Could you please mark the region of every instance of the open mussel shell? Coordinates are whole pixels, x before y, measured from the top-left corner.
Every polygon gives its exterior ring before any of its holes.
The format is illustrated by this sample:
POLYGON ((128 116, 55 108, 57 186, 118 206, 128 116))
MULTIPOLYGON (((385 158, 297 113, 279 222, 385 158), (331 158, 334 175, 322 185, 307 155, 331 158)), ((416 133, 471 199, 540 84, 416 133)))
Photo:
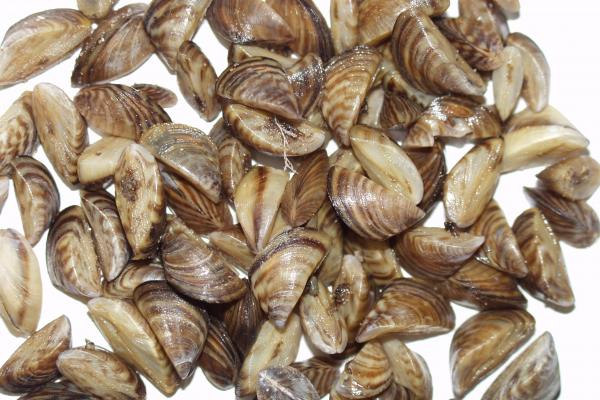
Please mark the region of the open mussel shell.
POLYGON ((102 19, 106 17, 111 13, 113 6, 118 0, 77 0, 77 5, 79 10, 87 17, 91 19, 102 19))
POLYGON ((382 57, 377 50, 366 47, 357 47, 332 59, 327 65, 325 72, 325 77, 321 107, 323 116, 339 144, 346 147, 350 145, 349 136, 350 129, 357 123, 363 104, 374 82, 382 57))
POLYGON ((528 268, 528 274, 520 283, 532 296, 559 310, 568 310, 574 307, 575 301, 560 246, 547 220, 539 209, 531 208, 519 215, 513 225, 513 229, 528 268))
POLYGON ((250 249, 247 243, 245 235, 239 225, 235 225, 227 228, 211 232, 208 236, 210 245, 218 249, 224 254, 232 259, 236 265, 247 271, 249 271, 254 261, 255 254, 250 249))
POLYGON ((198 366, 202 369, 204 374, 210 383, 221 390, 226 390, 232 387, 237 380, 241 362, 238 352, 224 325, 219 321, 210 317, 208 331, 204 347, 198 362, 198 366))
POLYGON ((361 1, 353 0, 332 0, 330 10, 331 32, 335 54, 340 54, 358 45, 359 35, 358 19, 359 15, 358 9, 361 1))
POLYGON ((241 354, 245 356, 252 345, 265 318, 258 301, 252 291, 248 280, 244 278, 244 282, 248 288, 244 296, 230 305, 228 307, 223 314, 223 321, 233 341, 241 354))
POLYGON ((131 144, 123 151, 114 175, 116 204, 126 236, 131 247, 134 259, 143 259, 154 255, 156 251, 156 246, 165 226, 166 218, 166 199, 158 165, 155 159, 141 144, 131 144))
POLYGON ((181 92, 188 103, 197 111, 201 118, 207 121, 211 121, 216 118, 220 110, 215 91, 215 86, 217 79, 216 73, 210 61, 204 54, 196 44, 190 41, 186 41, 181 44, 177 54, 177 61, 176 72, 178 84, 181 92))
POLYGON ((166 280, 180 292, 192 298, 209 303, 227 303, 235 300, 243 296, 246 290, 244 283, 236 274, 231 263, 217 249, 209 247, 195 232, 185 226, 181 220, 173 218, 167 226, 161 245, 161 257, 164 265, 166 280))
POLYGON ((592 158, 585 155, 566 159, 548 167, 537 175, 538 179, 543 183, 544 187, 565 198, 571 200, 584 200, 592 196, 600 185, 600 164, 592 158))
POLYGON ((494 91, 494 96, 495 104, 500 116, 503 121, 507 120, 512 114, 516 106, 520 96, 524 80, 524 63, 521 50, 513 46, 506 46, 502 52, 502 56, 504 63, 494 71, 492 76, 494 91))
POLYGON ((418 354, 409 349, 402 341, 392 335, 390 335, 379 340, 389 361, 390 365, 396 385, 408 389, 413 394, 415 399, 426 400, 431 400, 433 395, 432 378, 426 361, 418 354))
POLYGON ((447 299, 437 293, 427 285, 411 279, 398 279, 385 288, 381 297, 363 321, 357 336, 357 342, 362 343, 389 333, 398 333, 400 338, 412 339, 425 337, 447 333, 454 328, 455 320, 455 315, 447 299))
POLYGON ((104 84, 90 86, 80 90, 74 99, 77 109, 85 119, 91 129, 102 136, 116 136, 134 140, 138 140, 143 132, 155 124, 170 122, 170 118, 163 108, 133 88, 128 86, 117 84, 104 84))
POLYGON ((446 163, 443 148, 439 143, 430 148, 414 149, 405 149, 406 155, 411 159, 421 175, 423 184, 423 196, 421 201, 418 205, 426 214, 430 213, 437 202, 442 196, 444 180, 446 175, 446 163))
POLYGON ((67 58, 82 42, 90 33, 92 29, 92 22, 77 10, 63 8, 59 9, 51 9, 30 15, 11 26, 5 34, 0 50, 0 87, 11 85, 25 81, 41 73, 67 58))
POLYGON ((466 228, 476 222, 493 196, 500 177, 504 148, 503 139, 497 138, 488 140, 476 146, 465 155, 452 169, 446 177, 444 185, 444 204, 448 220, 461 228, 466 228))
POLYGON ((177 389, 179 384, 177 375, 169 359, 160 344, 147 321, 131 301, 99 297, 88 302, 89 315, 116 354, 147 377, 164 395, 171 396, 177 389))
POLYGON ((97 400, 97 397, 93 397, 87 392, 80 389, 72 383, 66 380, 59 380, 61 381, 52 382, 45 384, 26 394, 19 397, 19 400, 82 400, 82 399, 97 400))
POLYGON ((139 83, 132 85, 132 88, 136 90, 146 98, 150 101, 155 103, 164 108, 174 107, 178 103, 177 95, 171 90, 158 85, 152 84, 139 83))
POLYGON ((496 400, 510 398, 537 399, 546 400, 558 398, 561 388, 561 382, 558 357, 552 336, 549 332, 545 332, 522 352, 519 356, 512 361, 508 366, 496 379, 482 397, 483 400, 496 400))
POLYGON ((224 43, 244 44, 251 43, 264 46, 272 45, 276 46, 287 45, 296 39, 287 22, 267 2, 260 0, 213 0, 207 12, 207 18, 214 33, 224 43))
POLYGON ((175 72, 177 61, 177 54, 180 47, 184 42, 192 39, 199 27, 204 17, 211 2, 208 0, 153 0, 150 4, 144 18, 144 27, 160 58, 163 60, 170 72, 175 72))
POLYGON ((134 293, 134 299, 136 306, 148 323, 174 367, 181 380, 185 380, 193 374, 198 359, 204 346, 208 329, 208 317, 206 313, 176 294, 166 282, 162 281, 147 282, 139 286, 134 293))
MULTIPOLYGON (((154 48, 144 29, 143 20, 147 6, 143 4, 132 4, 121 8, 113 13, 108 18, 101 20, 93 33, 83 42, 81 51, 77 59, 71 78, 71 82, 74 87, 79 87, 95 83, 103 83, 112 81, 129 74, 141 66, 154 53, 154 48)), ((95 1, 95 3, 106 2, 104 1, 95 1)))
POLYGON ((396 240, 395 249, 401 266, 414 276, 434 280, 444 280, 456 272, 466 260, 474 254, 484 242, 485 238, 467 233, 454 233, 441 228, 427 227, 418 227, 405 232, 396 240))
POLYGON ((49 231, 46 246, 46 262, 51 283, 60 290, 79 299, 87 299, 100 296, 102 292, 100 267, 96 253, 91 228, 86 219, 83 209, 79 206, 71 206, 60 212, 55 218, 49 231))
POLYGON ((394 27, 391 46, 395 63, 403 77, 412 85, 418 89, 427 93, 442 95, 449 93, 469 95, 483 95, 486 87, 481 77, 457 54, 455 49, 439 30, 428 16, 422 10, 409 8, 400 13, 394 27))
POLYGON ((55 182, 49 170, 40 162, 28 156, 21 156, 16 158, 11 162, 12 170, 11 176, 13 181, 15 193, 21 216, 25 236, 31 245, 34 246, 39 242, 43 234, 49 227, 53 219, 58 213, 60 206, 60 196, 55 182))
POLYGON ((61 316, 46 325, 33 334, 24 342, 20 346, 0 368, 0 389, 4 392, 14 394, 29 392, 35 390, 40 386, 52 381, 60 375, 56 365, 57 359, 62 352, 70 348, 71 344, 71 327, 69 319, 65 316, 61 316))
POLYGON ((525 188, 526 193, 534 204, 542 213, 547 220, 557 238, 577 248, 584 248, 593 245, 600 235, 600 222, 596 213, 585 201, 579 200, 575 201, 569 200, 557 195, 546 189, 532 188, 525 188))
POLYGON ((37 132, 34 120, 32 105, 32 92, 26 91, 15 101, 11 105, 0 117, 0 173, 5 173, 8 166, 13 159, 22 155, 32 155, 36 150, 38 145, 37 132))
POLYGON ((110 136, 102 138, 98 141, 86 147, 78 159, 77 172, 79 180, 82 185, 90 185, 103 184, 112 179, 121 156, 126 147, 134 142, 130 139, 110 136))
POLYGON ((39 264, 30 244, 22 235, 11 229, 2 229, 0 233, 0 252, 3 256, 2 267, 5 276, 0 282, 0 315, 10 332, 17 336, 29 336, 36 331, 40 317, 42 304, 42 288, 39 264))
POLYGON ((79 183, 77 172, 77 162, 78 158, 88 144, 88 136, 86 123, 67 94, 56 86, 48 83, 42 83, 34 86, 32 98, 33 113, 40 141, 49 160, 58 174, 65 183, 72 187, 79 183))
POLYGON ((399 193, 387 189, 362 175, 340 167, 334 166, 329 170, 328 185, 328 195, 334 209, 347 226, 362 237, 380 240, 386 239, 403 231, 421 219, 425 215, 414 203, 399 193))
POLYGON ((318 400, 320 397, 309 379, 303 374, 294 368, 288 366, 284 367, 274 367, 263 370, 259 373, 257 388, 257 400, 318 400))
POLYGON ((299 106, 304 116, 308 117, 310 113, 318 103, 321 97, 325 74, 322 60, 319 56, 313 53, 309 53, 286 69, 287 74, 287 78, 290 82, 298 101, 299 106))
POLYGON ((275 367, 284 367, 290 365, 295 359, 298 353, 302 332, 300 324, 300 319, 297 315, 292 314, 286 323, 278 329, 271 321, 266 321, 261 327, 254 343, 250 349, 242 365, 235 388, 236 396, 240 399, 245 399, 252 398, 256 393, 258 382, 259 372, 265 369, 275 367))
POLYGON ((328 132, 321 128, 307 121, 287 121, 265 112, 250 108, 240 104, 230 104, 224 107, 223 114, 225 120, 230 126, 235 136, 248 146, 264 153, 282 157, 300 156, 309 154, 320 148, 328 136, 328 132))
POLYGON ((318 393, 320 399, 321 398, 328 394, 340 375, 339 367, 342 362, 334 358, 324 357, 313 357, 304 361, 292 363, 291 366, 300 372, 309 379, 318 393))
POLYGON ((118 277, 109 282, 105 282, 103 290, 103 296, 112 298, 133 299, 133 295, 136 288, 145 282, 154 281, 163 281, 166 279, 164 275, 164 270, 162 266, 159 262, 150 260, 141 260, 128 263, 118 277))
POLYGON ((250 272, 250 278, 253 291, 260 304, 262 309, 277 328, 283 328, 296 304, 301 297, 309 277, 317 270, 328 251, 330 242, 328 236, 315 230, 306 228, 294 228, 279 235, 272 239, 264 249, 258 253, 250 272))
POLYGON ((146 389, 142 380, 135 370, 114 354, 98 347, 88 342, 86 346, 67 350, 61 353, 56 363, 62 376, 90 395, 109 400, 130 399, 146 399, 146 389))
POLYGON ((218 157, 218 149, 209 137, 198 129, 182 124, 167 123, 156 125, 145 131, 139 142, 171 171, 179 175, 208 197, 211 201, 218 203, 221 198, 221 181, 218 157))
POLYGON ((458 328, 453 337, 450 352, 450 362, 454 394, 457 398, 461 398, 478 384, 482 380, 500 366, 533 335, 535 328, 535 320, 526 310, 497 310, 495 311, 483 311, 467 320, 458 328))
POLYGON ((527 267, 514 234, 502 210, 496 201, 492 200, 488 204, 476 223, 471 226, 470 233, 485 237, 485 241, 476 256, 478 260, 503 272, 511 275, 517 278, 521 278, 527 275, 527 267))
POLYGON ((89 192, 81 192, 81 203, 82 207, 92 231, 96 252, 104 278, 108 281, 114 280, 124 269, 130 258, 131 252, 118 212, 114 197, 104 190, 89 192))
POLYGON ((402 277, 399 263, 394 250, 387 240, 382 241, 363 238, 352 232, 347 232, 344 241, 344 253, 351 254, 357 257, 360 261, 366 273, 375 285, 384 286, 396 279, 402 277))
POLYGON ((527 304, 527 300, 519 290, 517 282, 514 277, 507 274, 480 262, 476 258, 471 258, 453 275, 444 282, 442 292, 447 298, 456 303, 465 306, 481 310, 515 308, 525 308, 527 304))

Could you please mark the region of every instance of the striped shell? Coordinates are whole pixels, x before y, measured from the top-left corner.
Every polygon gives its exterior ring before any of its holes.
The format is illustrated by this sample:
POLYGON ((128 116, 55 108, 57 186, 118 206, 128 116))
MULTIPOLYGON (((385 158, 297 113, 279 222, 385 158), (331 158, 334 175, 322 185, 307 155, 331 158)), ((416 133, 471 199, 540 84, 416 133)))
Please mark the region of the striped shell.
POLYGON ((400 340, 392 336, 379 340, 389 361, 396 385, 406 388, 418 399, 425 400, 432 400, 433 396, 432 378, 426 361, 418 354, 412 351, 400 340))
POLYGON ((32 92, 26 91, 15 101, 12 104, 0 118, 0 172, 3 173, 11 161, 15 158, 22 155, 32 155, 35 151, 38 145, 37 136, 37 132, 34 121, 32 105, 32 92))
POLYGON ((239 354, 226 329, 222 323, 214 318, 210 318, 208 333, 206 339, 204 348, 198 362, 198 366, 202 369, 205 376, 211 384, 221 390, 226 390, 232 387, 237 380, 241 362, 239 354))
POLYGON ((105 282, 103 290, 103 296, 112 298, 133 299, 134 290, 143 283, 151 281, 163 281, 166 279, 164 275, 164 270, 161 263, 148 260, 134 261, 127 264, 123 270, 117 278, 110 282, 105 282))

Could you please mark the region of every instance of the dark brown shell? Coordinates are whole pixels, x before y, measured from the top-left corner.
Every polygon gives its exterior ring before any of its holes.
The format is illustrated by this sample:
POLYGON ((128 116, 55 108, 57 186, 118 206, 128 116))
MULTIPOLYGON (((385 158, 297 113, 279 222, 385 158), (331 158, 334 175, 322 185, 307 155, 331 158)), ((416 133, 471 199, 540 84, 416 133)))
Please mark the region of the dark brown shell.
POLYGON ((298 101, 301 111, 304 116, 308 116, 312 109, 318 104, 321 97, 325 74, 322 61, 320 57, 313 53, 308 53, 294 64, 287 68, 288 79, 291 84, 298 101))
POLYGON ((418 206, 428 215, 440 199, 442 195, 446 171, 446 161, 442 145, 439 143, 430 148, 414 149, 405 149, 406 154, 409 156, 421 174, 423 182, 423 198, 418 206))
POLYGON ((305 375, 312 383, 321 398, 328 394, 338 378, 340 373, 339 368, 342 362, 336 359, 328 357, 316 357, 318 356, 300 362, 296 362, 290 365, 305 375))
POLYGON ((232 339, 240 353, 245 356, 252 345, 255 339, 259 329, 265 318, 258 301, 250 289, 249 281, 245 279, 244 281, 248 289, 244 296, 234 303, 231 304, 224 313, 223 317, 223 321, 232 339))
POLYGON ((223 324, 214 318, 210 318, 208 333, 203 351, 198 361, 198 365, 202 370, 207 379, 216 387, 221 390, 226 390, 232 387, 236 382, 241 365, 241 361, 236 348, 223 324))

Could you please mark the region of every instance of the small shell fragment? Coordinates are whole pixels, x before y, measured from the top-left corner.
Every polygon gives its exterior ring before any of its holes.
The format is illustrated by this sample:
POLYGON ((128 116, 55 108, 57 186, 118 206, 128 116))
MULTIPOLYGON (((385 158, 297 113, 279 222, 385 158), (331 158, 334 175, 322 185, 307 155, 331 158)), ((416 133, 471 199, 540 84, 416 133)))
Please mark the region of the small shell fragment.
POLYGON ((273 367, 261 371, 258 376, 257 395, 257 400, 318 400, 320 397, 311 382, 302 373, 291 367, 273 367))
POLYGON ((28 91, 22 94, 6 111, 0 118, 0 173, 5 173, 5 170, 12 160, 17 157, 23 155, 32 155, 36 150, 38 145, 37 132, 34 120, 32 105, 32 92, 28 91))
POLYGON ((524 62, 522 58, 521 51, 516 47, 508 46, 502 51, 503 64, 493 72, 493 78, 494 96, 495 104, 500 116, 503 121, 507 120, 511 115, 517 104, 523 84, 524 78, 524 62))
POLYGON ((123 152, 134 141, 130 139, 110 136, 102 138, 98 141, 86 147, 78 159, 77 173, 80 183, 84 185, 91 185, 111 180, 116 170, 119 161, 123 152))
POLYGON ((313 357, 304 361, 291 364, 292 367, 299 371, 309 379, 317 391, 320 399, 329 393, 334 384, 337 380, 340 372, 338 368, 342 361, 327 357, 313 357))
POLYGON ((211 317, 208 332, 203 351, 199 359, 198 366, 203 370, 204 374, 211 384, 221 390, 226 390, 232 387, 237 380, 241 362, 237 349, 228 334, 226 329, 221 322, 211 317))
POLYGON ((425 400, 431 400, 433 395, 432 377, 427 364, 425 360, 418 354, 409 349, 402 341, 393 336, 389 336, 379 340, 389 361, 396 385, 409 389, 416 399, 425 400))
POLYGON ((544 185, 555 193, 569 200, 584 200, 592 196, 600 185, 600 164, 592 158, 588 156, 578 156, 561 161, 545 169, 536 176, 544 185))
POLYGON ((113 5, 119 0, 77 0, 77 5, 79 10, 87 17, 91 19, 102 19, 106 17, 112 10, 113 5))
POLYGON ((148 260, 132 261, 126 266, 117 278, 110 282, 105 282, 103 296, 112 298, 133 299, 134 290, 143 283, 151 281, 164 281, 165 279, 163 266, 160 263, 148 260))

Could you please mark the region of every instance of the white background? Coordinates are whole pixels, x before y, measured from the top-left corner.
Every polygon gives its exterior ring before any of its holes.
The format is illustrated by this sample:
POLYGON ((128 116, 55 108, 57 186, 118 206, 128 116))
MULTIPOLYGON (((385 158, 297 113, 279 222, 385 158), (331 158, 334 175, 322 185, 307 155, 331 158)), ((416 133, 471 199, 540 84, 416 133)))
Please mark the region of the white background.
MULTIPOLYGON (((510 23, 512 31, 521 31, 533 38, 544 51, 552 69, 551 103, 569 119, 591 140, 590 151, 593 156, 600 157, 598 97, 600 93, 600 59, 598 44, 599 7, 594 1, 586 0, 554 1, 522 0, 521 18, 510 23)), ((600 343, 598 339, 598 286, 600 282, 599 245, 583 250, 578 250, 562 245, 576 299, 576 309, 569 314, 559 314, 529 297, 529 310, 537 320, 536 337, 548 329, 555 338, 561 367, 563 399, 600 399, 598 358, 600 354, 600 343)), ((45 236, 35 249, 42 271, 44 298, 40 327, 63 313, 71 319, 74 346, 84 345, 86 338, 105 347, 106 343, 87 315, 86 307, 56 290, 51 284, 45 270, 45 236)), ((452 334, 408 344, 427 360, 433 377, 435 399, 444 400, 452 398, 448 358, 449 347, 452 334)), ((521 187, 535 185, 535 169, 503 176, 496 197, 511 222, 529 206, 521 187)), ((70 77, 74 62, 74 56, 27 83, 0 90, 0 112, 4 112, 24 90, 31 90, 36 83, 48 81, 62 87, 72 98, 77 92, 70 87, 70 77)), ((4 32, 14 23, 32 13, 51 7, 76 7, 76 0, 19 0, 4 1, 0 17, 0 34, 4 32)), ((174 90, 179 94, 175 77, 170 74, 154 55, 149 61, 133 74, 120 80, 123 84, 156 83, 174 90)), ((226 49, 218 43, 205 21, 194 40, 209 57, 218 74, 226 67, 226 49)), ((191 385, 175 394, 174 399, 197 399, 199 394, 206 399, 233 399, 233 391, 219 392, 207 382, 201 371, 197 372, 191 385)), ((211 126, 200 119, 180 95, 177 107, 167 110, 173 121, 193 125, 208 132, 211 126)), ((21 222, 12 187, 10 197, 0 217, 0 228, 10 227, 21 230, 21 222)), ((23 340, 10 335, 0 322, 0 362, 4 362, 23 340)), ((60 187, 61 209, 79 202, 78 192, 70 192, 55 176, 60 187)), ((466 399, 479 399, 499 371, 478 386, 466 399)), ((453 165, 468 148, 447 148, 448 166, 453 165)), ((458 325, 475 312, 455 305, 458 325)), ((441 226, 443 209, 439 207, 428 224, 441 226)), ((328 20, 329 0, 315 0, 328 20)), ((163 396, 147 383, 148 399, 159 399, 163 396)), ((600 195, 589 200, 593 207, 600 211, 600 195)), ((40 147, 35 157, 50 165, 40 147)), ((310 357, 304 344, 299 355, 300 360, 310 357)), ((452 13, 456 12, 456 0, 452 0, 452 13)), ((119 6, 133 2, 120 0, 119 6)), ((91 133, 91 141, 97 140, 97 136, 91 133)), ((2 271, 2 263, 0 254, 0 280, 2 271)))

